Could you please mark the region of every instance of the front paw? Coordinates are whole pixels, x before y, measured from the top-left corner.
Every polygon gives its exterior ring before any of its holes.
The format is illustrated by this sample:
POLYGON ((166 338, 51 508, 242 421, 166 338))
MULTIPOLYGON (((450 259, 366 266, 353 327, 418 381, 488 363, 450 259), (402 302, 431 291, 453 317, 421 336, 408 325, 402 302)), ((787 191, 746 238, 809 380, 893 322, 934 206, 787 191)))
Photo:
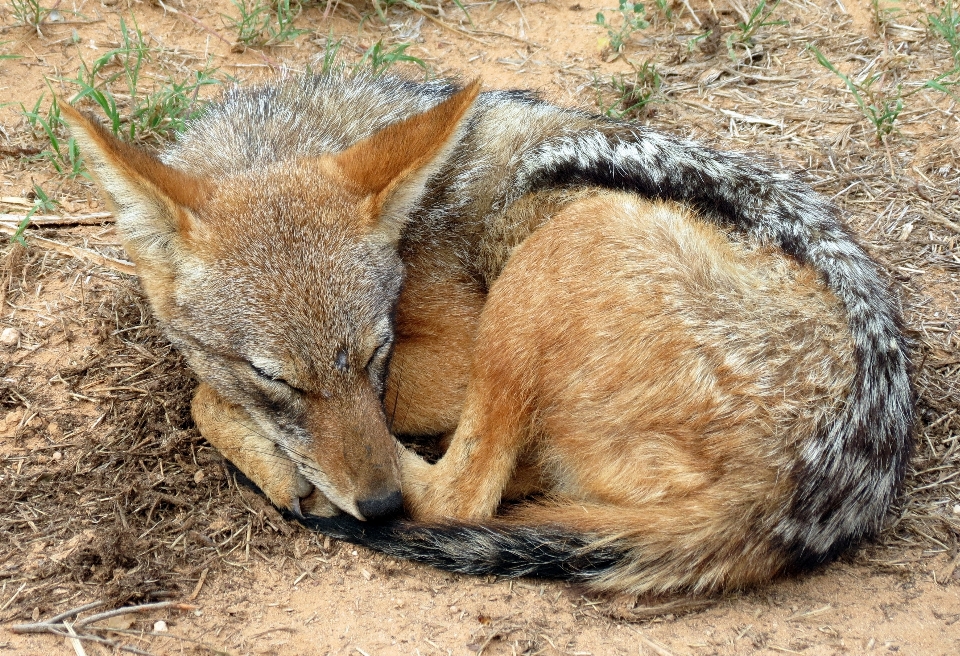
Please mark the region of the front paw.
POLYGON ((431 476, 435 466, 428 463, 412 451, 401 446, 399 446, 399 460, 401 476, 401 487, 406 511, 416 520, 425 520, 434 518, 430 508, 429 501, 433 495, 431 493, 431 476))

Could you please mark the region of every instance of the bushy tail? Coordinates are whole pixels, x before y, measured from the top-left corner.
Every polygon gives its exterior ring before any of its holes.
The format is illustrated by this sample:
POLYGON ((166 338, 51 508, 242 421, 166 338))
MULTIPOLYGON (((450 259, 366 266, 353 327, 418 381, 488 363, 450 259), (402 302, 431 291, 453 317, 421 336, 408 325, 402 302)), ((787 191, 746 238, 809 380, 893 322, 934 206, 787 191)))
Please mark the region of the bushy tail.
POLYGON ((526 193, 568 185, 591 185, 687 203, 697 208, 704 216, 773 245, 814 268, 844 305, 853 340, 856 371, 847 401, 842 410, 806 441, 790 473, 794 491, 786 509, 771 516, 760 509, 731 509, 728 520, 698 516, 696 507, 684 510, 675 502, 669 515, 688 519, 671 525, 657 508, 625 509, 600 506, 590 509, 588 521, 571 521, 586 510, 581 504, 535 505, 482 525, 420 524, 398 520, 382 524, 362 523, 348 517, 305 520, 312 529, 395 556, 462 573, 563 578, 595 588, 637 592, 704 591, 742 586, 762 581, 784 571, 829 561, 851 543, 876 533, 901 485, 910 451, 913 397, 907 352, 898 309, 872 260, 840 222, 834 206, 792 175, 770 171, 743 155, 721 152, 633 125, 592 122, 592 128, 540 141, 524 153, 500 208, 526 193))
POLYGON ((298 518, 307 528, 396 557, 463 574, 515 577, 530 576, 568 580, 598 591, 608 590, 633 593, 700 592, 742 587, 771 578, 789 566, 783 551, 770 548, 769 526, 764 531, 759 511, 733 512, 725 519, 698 508, 695 503, 636 509, 592 504, 555 502, 546 504, 529 504, 513 510, 505 517, 478 524, 445 523, 429 524, 407 521, 361 522, 346 514, 328 518, 298 518))
POLYGON ((516 195, 560 185, 583 184, 630 191, 649 197, 681 201, 697 207, 707 218, 725 223, 768 244, 772 244, 819 272, 827 285, 844 304, 854 344, 856 374, 846 405, 841 413, 807 442, 791 473, 796 491, 789 514, 780 520, 773 534, 797 565, 815 564, 832 558, 849 543, 876 532, 901 485, 910 451, 913 399, 907 350, 898 309, 872 260, 840 222, 837 208, 791 174, 770 171, 741 154, 722 152, 630 124, 613 122, 541 142, 526 155, 512 185, 516 195))

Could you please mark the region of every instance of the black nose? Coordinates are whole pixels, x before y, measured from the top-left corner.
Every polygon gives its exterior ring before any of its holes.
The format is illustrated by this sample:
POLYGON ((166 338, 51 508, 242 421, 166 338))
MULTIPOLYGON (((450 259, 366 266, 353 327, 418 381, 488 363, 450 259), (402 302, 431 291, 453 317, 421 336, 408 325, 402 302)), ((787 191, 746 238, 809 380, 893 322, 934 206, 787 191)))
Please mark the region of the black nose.
POLYGON ((399 513, 403 508, 403 499, 400 490, 389 493, 383 496, 358 501, 357 506, 360 512, 365 518, 370 519, 382 518, 399 513))

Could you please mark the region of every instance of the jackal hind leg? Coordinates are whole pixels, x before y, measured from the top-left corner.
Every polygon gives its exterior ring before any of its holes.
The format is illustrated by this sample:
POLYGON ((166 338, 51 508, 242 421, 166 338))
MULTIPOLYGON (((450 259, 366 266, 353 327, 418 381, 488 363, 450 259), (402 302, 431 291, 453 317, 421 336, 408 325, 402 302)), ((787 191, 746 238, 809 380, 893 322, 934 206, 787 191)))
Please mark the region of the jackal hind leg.
POLYGON ((298 513, 306 512, 315 515, 328 516, 335 513, 334 507, 299 473, 295 464, 271 441, 264 436, 254 421, 242 407, 230 403, 205 384, 201 383, 195 393, 192 403, 192 415, 201 434, 245 475, 262 490, 272 503, 279 507, 298 513))

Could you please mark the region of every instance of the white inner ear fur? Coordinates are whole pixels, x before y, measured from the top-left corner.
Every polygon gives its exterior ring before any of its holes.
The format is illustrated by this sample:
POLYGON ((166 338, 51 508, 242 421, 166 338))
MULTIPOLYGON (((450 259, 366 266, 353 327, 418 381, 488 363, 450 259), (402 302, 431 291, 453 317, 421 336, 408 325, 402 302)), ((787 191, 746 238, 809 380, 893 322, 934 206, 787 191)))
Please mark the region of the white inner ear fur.
POLYGON ((96 139, 91 137, 85 125, 72 123, 71 130, 94 176, 108 196, 117 213, 117 225, 127 251, 137 263, 155 266, 167 264, 175 266, 181 261, 183 255, 178 230, 178 211, 184 211, 191 220, 193 215, 185 208, 178 208, 172 200, 168 199, 148 181, 136 174, 127 172, 122 166, 114 162, 114 156, 103 151, 96 139))
POLYGON ((381 193, 383 200, 381 207, 381 215, 377 232, 381 233, 386 240, 392 243, 398 242, 403 228, 409 218, 409 214, 423 196, 429 179, 442 169, 465 134, 465 126, 473 112, 473 106, 458 120, 457 127, 431 160, 417 168, 408 169, 399 175, 395 183, 390 185, 381 193))

